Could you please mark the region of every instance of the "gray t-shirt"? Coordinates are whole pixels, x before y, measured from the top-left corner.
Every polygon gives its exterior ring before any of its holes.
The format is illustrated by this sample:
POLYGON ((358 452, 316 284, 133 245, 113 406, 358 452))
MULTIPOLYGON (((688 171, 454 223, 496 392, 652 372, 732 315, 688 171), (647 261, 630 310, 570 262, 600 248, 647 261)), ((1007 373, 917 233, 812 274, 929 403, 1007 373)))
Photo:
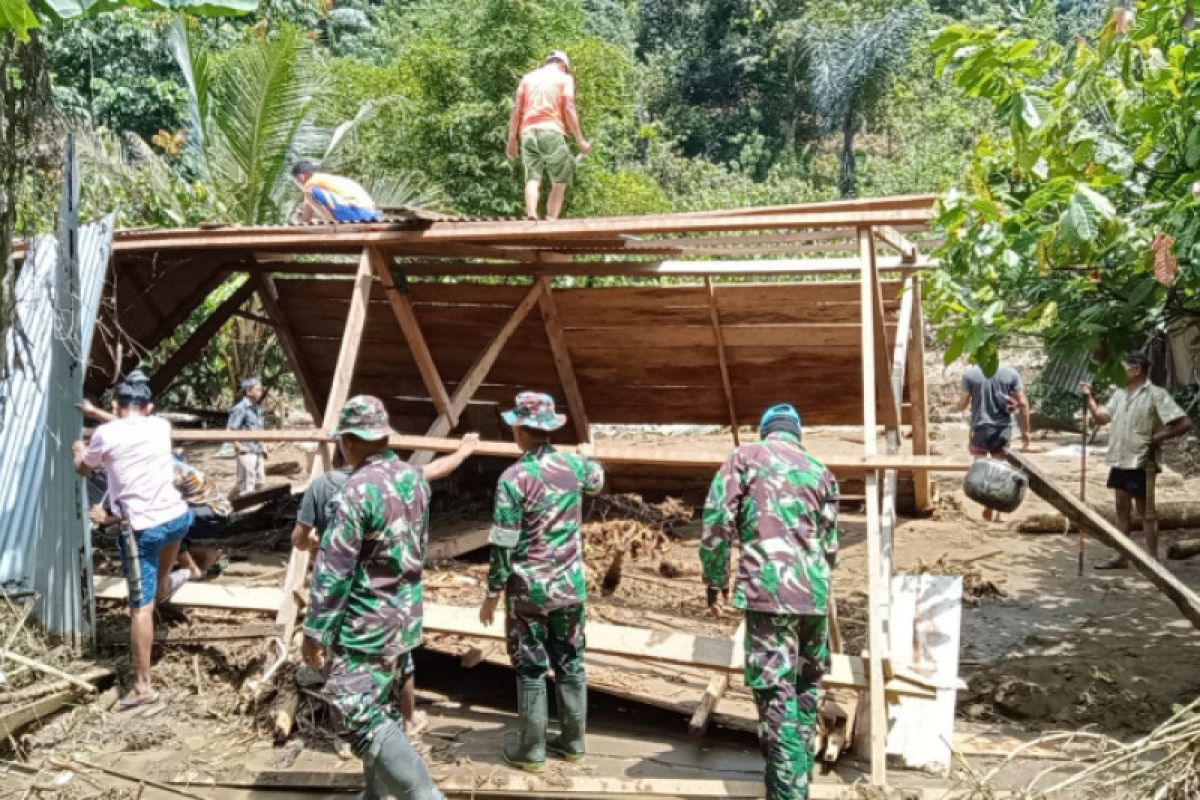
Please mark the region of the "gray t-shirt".
POLYGON ((324 473, 313 480, 304 494, 297 515, 297 522, 309 526, 321 535, 331 520, 336 503, 349 479, 351 472, 350 468, 346 467, 324 473))
POLYGON ((962 390, 971 394, 971 429, 974 430, 982 426, 1005 428, 1011 426, 1012 416, 1008 400, 1019 390, 1024 388, 1020 374, 1012 367, 1005 365, 1000 366, 994 376, 987 378, 979 366, 973 364, 964 371, 961 383, 962 390))

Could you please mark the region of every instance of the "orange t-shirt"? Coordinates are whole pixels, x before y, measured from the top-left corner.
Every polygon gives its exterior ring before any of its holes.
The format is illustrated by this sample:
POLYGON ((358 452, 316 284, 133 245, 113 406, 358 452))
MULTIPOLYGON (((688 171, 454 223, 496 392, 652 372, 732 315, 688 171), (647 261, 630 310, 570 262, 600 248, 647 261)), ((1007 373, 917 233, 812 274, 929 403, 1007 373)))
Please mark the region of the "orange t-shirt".
POLYGON ((566 105, 574 96, 574 78, 554 64, 549 64, 525 75, 520 84, 517 95, 521 123, 520 132, 531 130, 551 130, 566 135, 566 105))

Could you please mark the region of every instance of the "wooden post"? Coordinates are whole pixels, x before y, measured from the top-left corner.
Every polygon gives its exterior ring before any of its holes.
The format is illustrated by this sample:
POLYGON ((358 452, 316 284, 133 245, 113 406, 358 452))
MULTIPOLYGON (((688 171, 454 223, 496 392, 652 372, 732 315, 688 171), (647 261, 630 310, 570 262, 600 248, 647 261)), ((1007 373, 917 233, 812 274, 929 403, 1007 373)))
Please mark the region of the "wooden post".
POLYGON ((257 289, 254 280, 246 280, 199 325, 193 332, 154 374, 150 379, 149 384, 152 392, 157 395, 168 388, 181 370, 196 358, 204 347, 257 289))
MULTIPOLYGON (((328 431, 336 426, 341 408, 348 398, 363 333, 373 278, 373 271, 369 249, 363 249, 356 274, 340 350, 322 422, 322 429, 328 431)), ((307 572, 309 557, 308 551, 293 548, 285 576, 282 600, 275 622, 284 627, 284 641, 289 648, 296 624, 297 605, 294 593, 302 588, 307 572)), ((325 459, 314 459, 310 477, 315 478, 324 472, 331 445, 319 444, 326 453, 325 459)))
POLYGON ((415 315, 409 297, 398 289, 390 268, 389 259, 376 248, 368 248, 374 271, 379 278, 427 390, 438 414, 448 416, 452 426, 457 424, 459 415, 451 410, 449 397, 415 315))
POLYGON ((1156 487, 1158 452, 1158 447, 1152 443, 1148 450, 1145 468, 1146 482, 1146 489, 1145 510, 1143 518, 1143 529, 1145 537, 1146 549, 1152 559, 1157 562, 1159 558, 1158 535, 1158 518, 1156 506, 1156 487))
MULTIPOLYGON (((453 413, 439 415, 428 431, 427 437, 443 437, 455 426, 451 419, 461 414, 485 378, 506 344, 549 286, 549 277, 543 277, 536 281, 494 338, 476 360, 463 378, 450 401, 448 410, 453 413)), ((433 453, 429 451, 419 451, 409 461, 416 465, 426 464, 432 459, 433 453)))
POLYGON ((571 419, 576 431, 578 440, 582 443, 592 442, 589 420, 561 323, 551 286, 547 283, 545 289, 539 297, 539 307, 559 378, 563 388, 571 419))
POLYGON ((321 406, 317 399, 315 387, 293 330, 279 303, 278 292, 271 275, 263 273, 253 273, 250 280, 256 285, 258 295, 267 316, 272 320, 273 328, 296 379, 308 412, 315 425, 322 416, 321 406))
MULTIPOLYGON (((912 285, 913 307, 907 376, 911 413, 912 439, 912 450, 914 455, 928 455, 930 447, 928 420, 926 375, 925 371, 924 324, 922 301, 921 280, 919 276, 914 276, 912 285)), ((932 491, 929 471, 922 471, 913 474, 916 508, 922 512, 932 509, 932 491)))
MULTIPOLYGON (((883 659, 886 651, 887 633, 884 627, 884 618, 888 605, 888 588, 883 582, 879 485, 877 470, 867 470, 864 478, 866 501, 869 594, 868 611, 868 662, 871 784, 885 787, 887 782, 886 761, 887 710, 884 683, 883 659)), ((872 459, 877 452, 876 409, 877 399, 875 381, 877 372, 876 343, 873 308, 876 301, 872 263, 874 252, 870 227, 859 227, 857 231, 861 273, 861 361, 863 388, 863 407, 864 459, 872 459)))
POLYGON ((740 446, 739 422, 729 370, 717 302, 715 295, 715 288, 710 277, 705 276, 704 282, 708 297, 708 304, 718 358, 718 364, 729 415, 733 440, 735 447, 740 446))

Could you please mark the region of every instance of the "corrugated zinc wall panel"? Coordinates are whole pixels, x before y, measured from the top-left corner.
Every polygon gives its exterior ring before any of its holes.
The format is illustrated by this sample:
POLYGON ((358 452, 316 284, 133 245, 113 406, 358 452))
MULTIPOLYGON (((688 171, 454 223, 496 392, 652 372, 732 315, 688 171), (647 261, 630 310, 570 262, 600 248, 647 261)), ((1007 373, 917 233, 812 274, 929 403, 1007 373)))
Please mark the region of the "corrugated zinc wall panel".
MULTIPOLYGON (((0 587, 10 590, 35 589, 42 598, 37 610, 38 618, 51 630, 61 633, 82 633, 85 574, 90 568, 90 546, 74 532, 68 541, 61 536, 44 536, 41 509, 46 462, 47 391, 50 379, 51 344, 54 328, 54 286, 59 243, 47 235, 36 240, 17 280, 15 298, 22 330, 5 333, 10 369, 0 384, 0 587), (67 571, 66 563, 79 565, 67 571)), ((115 217, 111 216, 79 229, 79 290, 80 354, 89 353, 110 253, 115 217)), ((54 442, 54 446, 69 455, 73 436, 54 442)), ((64 387, 60 400, 71 403, 64 387)), ((77 481, 72 473, 63 480, 77 481)))

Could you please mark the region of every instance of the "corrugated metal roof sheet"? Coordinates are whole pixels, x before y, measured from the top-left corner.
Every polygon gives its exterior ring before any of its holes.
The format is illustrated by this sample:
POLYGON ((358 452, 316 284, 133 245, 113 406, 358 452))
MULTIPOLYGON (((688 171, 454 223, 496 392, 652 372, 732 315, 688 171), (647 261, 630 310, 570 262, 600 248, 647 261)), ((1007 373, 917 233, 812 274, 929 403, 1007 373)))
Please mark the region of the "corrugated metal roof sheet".
MULTIPOLYGON (((64 541, 62 536, 44 536, 41 509, 46 463, 46 426, 49 395, 63 390, 50 388, 52 339, 55 325, 54 296, 59 245, 54 237, 42 236, 35 241, 15 283, 15 304, 21 328, 7 331, 4 344, 8 351, 9 372, 0 379, 0 586, 9 589, 34 589, 42 596, 36 614, 49 629, 61 633, 78 632, 82 621, 82 584, 79 567, 81 542, 64 541)), ((79 228, 80 354, 89 353, 110 252, 115 216, 79 228)), ((51 444, 56 453, 71 449, 71 441, 58 441, 51 444)))

